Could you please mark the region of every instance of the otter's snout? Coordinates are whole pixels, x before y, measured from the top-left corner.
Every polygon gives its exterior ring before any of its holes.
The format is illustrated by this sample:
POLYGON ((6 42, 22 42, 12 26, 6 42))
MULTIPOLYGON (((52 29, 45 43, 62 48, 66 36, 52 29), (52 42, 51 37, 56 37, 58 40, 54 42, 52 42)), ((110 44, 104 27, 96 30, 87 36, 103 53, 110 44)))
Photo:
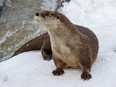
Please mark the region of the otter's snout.
POLYGON ((39 13, 37 13, 34 15, 38 16, 41 14, 39 13))
POLYGON ((38 12, 34 15, 36 16, 43 16, 41 17, 49 16, 49 12, 47 11, 43 11, 39 13, 38 12))

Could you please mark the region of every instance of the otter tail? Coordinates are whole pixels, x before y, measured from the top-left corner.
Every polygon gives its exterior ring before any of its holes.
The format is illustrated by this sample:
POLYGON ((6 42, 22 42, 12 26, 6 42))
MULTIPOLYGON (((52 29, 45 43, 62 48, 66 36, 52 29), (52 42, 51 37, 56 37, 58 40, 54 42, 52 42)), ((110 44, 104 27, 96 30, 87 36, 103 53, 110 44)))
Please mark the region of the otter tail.
POLYGON ((49 37, 48 36, 48 33, 45 33, 29 41, 19 48, 11 57, 12 57, 21 53, 33 50, 40 50, 44 42, 45 38, 49 37))

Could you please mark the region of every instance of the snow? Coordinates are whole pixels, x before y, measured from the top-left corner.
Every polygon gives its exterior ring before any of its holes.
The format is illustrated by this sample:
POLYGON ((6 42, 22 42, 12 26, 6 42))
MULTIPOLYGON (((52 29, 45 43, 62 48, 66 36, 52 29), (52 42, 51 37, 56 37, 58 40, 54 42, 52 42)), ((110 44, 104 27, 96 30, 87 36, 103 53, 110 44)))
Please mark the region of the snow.
POLYGON ((116 51, 115 53, 116 47, 116 39, 115 41, 116 35, 116 9, 116 0, 104 0, 106 1, 100 0, 88 0, 88 2, 85 0, 71 0, 70 3, 64 3, 64 7, 59 10, 68 17, 73 23, 85 26, 91 29, 97 36, 99 40, 99 43, 100 47, 98 56, 96 62, 93 64, 91 72, 93 78, 87 81, 83 81, 80 77, 80 76, 82 72, 81 70, 73 69, 65 69, 65 74, 61 76, 53 76, 51 71, 55 69, 55 64, 54 66, 53 60, 49 61, 45 61, 43 60, 40 52, 36 51, 26 52, 18 55, 6 61, 0 63, 0 87, 116 87, 116 83, 115 85, 116 79, 116 51))

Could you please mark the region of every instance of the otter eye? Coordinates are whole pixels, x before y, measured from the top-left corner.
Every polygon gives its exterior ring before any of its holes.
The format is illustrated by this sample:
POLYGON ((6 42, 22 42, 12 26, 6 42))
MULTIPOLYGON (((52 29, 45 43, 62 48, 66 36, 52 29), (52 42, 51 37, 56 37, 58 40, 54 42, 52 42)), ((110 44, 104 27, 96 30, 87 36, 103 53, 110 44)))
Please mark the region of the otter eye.
POLYGON ((54 16, 53 12, 51 15, 54 16))
POLYGON ((50 15, 58 19, 60 18, 60 16, 56 14, 52 13, 50 15))
POLYGON ((55 17, 58 19, 60 19, 60 17, 58 16, 55 17))

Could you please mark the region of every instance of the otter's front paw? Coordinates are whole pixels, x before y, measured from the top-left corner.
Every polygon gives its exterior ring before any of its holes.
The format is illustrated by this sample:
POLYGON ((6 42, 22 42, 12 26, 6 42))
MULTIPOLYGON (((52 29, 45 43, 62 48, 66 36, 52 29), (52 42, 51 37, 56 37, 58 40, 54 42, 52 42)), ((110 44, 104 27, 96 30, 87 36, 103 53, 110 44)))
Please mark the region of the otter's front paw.
POLYGON ((52 58, 52 53, 48 51, 43 50, 42 52, 41 50, 42 55, 44 60, 51 60, 52 58))
POLYGON ((52 72, 54 74, 52 75, 57 75, 58 76, 63 74, 64 72, 64 70, 59 68, 58 68, 52 72))
POLYGON ((82 79, 84 80, 88 80, 92 77, 90 73, 86 72, 83 72, 81 76, 82 79))

